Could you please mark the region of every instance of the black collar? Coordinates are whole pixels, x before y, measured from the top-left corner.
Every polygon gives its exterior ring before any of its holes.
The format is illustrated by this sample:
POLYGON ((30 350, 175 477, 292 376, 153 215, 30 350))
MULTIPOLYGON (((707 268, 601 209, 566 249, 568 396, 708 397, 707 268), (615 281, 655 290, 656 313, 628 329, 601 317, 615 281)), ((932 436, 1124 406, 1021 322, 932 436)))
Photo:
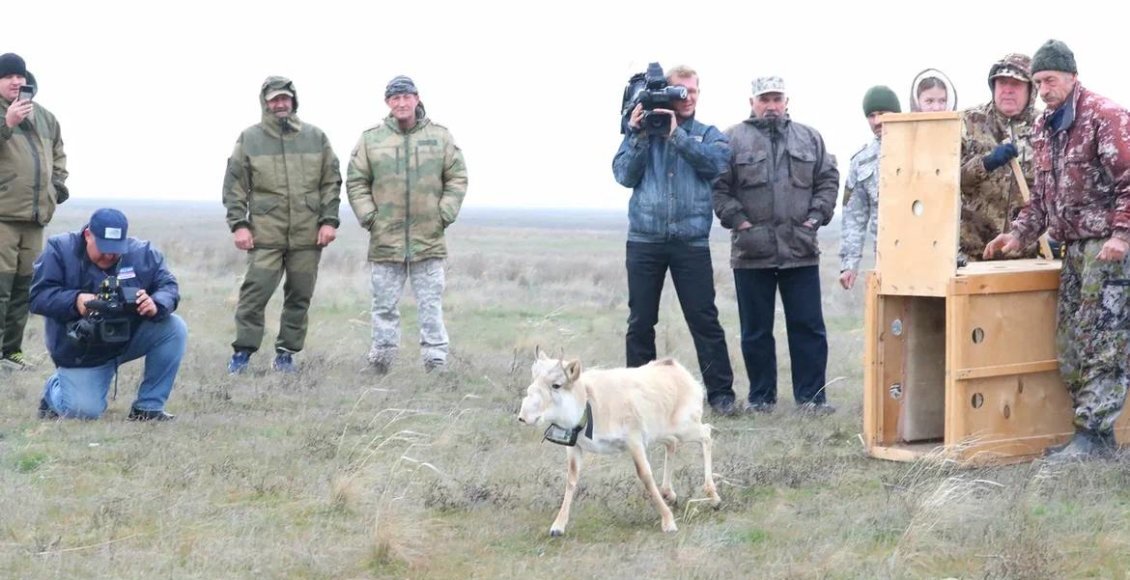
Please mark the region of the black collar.
POLYGON ((567 446, 575 446, 580 432, 584 430, 585 436, 591 440, 593 433, 593 427, 591 403, 586 403, 585 411, 579 424, 573 428, 569 429, 552 424, 547 428, 544 435, 544 439, 556 444, 567 446))

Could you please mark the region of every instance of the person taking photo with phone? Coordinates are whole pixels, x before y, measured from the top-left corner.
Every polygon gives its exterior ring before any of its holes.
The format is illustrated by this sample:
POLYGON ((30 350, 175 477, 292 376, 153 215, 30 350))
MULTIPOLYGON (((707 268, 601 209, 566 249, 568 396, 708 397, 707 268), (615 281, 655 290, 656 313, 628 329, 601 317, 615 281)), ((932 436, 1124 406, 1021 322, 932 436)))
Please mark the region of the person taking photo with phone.
POLYGON ((28 82, 28 73, 24 59, 13 53, 0 54, 0 114, 4 115, 0 127, 0 352, 0 369, 18 370, 28 368, 29 364, 22 351, 23 334, 28 317, 29 291, 33 273, 33 263, 43 248, 45 226, 50 222, 57 206, 68 198, 66 160, 59 125, 54 115, 33 100, 35 89, 28 82))

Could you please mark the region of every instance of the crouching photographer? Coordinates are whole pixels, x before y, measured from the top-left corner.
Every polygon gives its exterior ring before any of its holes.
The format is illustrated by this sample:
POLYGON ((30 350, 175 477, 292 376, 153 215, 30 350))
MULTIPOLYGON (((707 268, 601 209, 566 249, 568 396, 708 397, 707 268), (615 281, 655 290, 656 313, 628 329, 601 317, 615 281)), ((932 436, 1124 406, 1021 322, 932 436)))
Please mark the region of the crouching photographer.
POLYGON ((116 209, 98 209, 81 231, 52 236, 35 264, 30 294, 31 312, 45 316, 47 348, 57 369, 47 380, 39 408, 39 417, 96 419, 106 410, 108 390, 120 364, 145 357, 144 369, 137 396, 128 415, 130 420, 167 421, 174 417, 163 411, 187 346, 187 328, 183 320, 173 313, 180 299, 177 281, 165 265, 163 255, 145 241, 127 237, 128 223, 124 214, 116 209))

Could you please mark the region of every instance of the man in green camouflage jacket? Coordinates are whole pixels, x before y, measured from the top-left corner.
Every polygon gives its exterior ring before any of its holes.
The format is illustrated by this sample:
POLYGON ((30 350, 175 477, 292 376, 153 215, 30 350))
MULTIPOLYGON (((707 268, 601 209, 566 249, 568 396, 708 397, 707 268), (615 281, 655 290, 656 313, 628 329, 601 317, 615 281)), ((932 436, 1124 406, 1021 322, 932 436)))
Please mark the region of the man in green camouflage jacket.
MULTIPOLYGON (((1033 184, 1031 132, 1037 117, 1034 105, 1036 96, 1030 73, 1031 60, 1027 55, 1013 53, 992 64, 987 78, 992 94, 992 101, 965 111, 963 115, 961 180, 962 203, 960 235, 960 250, 970 260, 980 260, 986 244, 1001 233, 1007 231, 1010 223, 1024 204, 1017 181, 1010 168, 1010 159, 1017 158, 1029 189, 1033 184)), ((1034 244, 1021 257, 1036 257, 1036 249, 1034 244)))
POLYGON ((43 248, 45 226, 51 221, 57 205, 68 199, 68 191, 64 183, 68 175, 59 124, 49 111, 29 98, 20 98, 20 88, 30 84, 25 62, 18 54, 9 53, 0 55, 0 141, 0 336, 0 368, 21 369, 28 365, 22 352, 22 342, 28 316, 29 293, 33 272, 33 263, 43 248))
POLYGON ((233 233, 235 247, 248 252, 248 268, 242 284, 235 318, 237 330, 228 371, 239 374, 248 367, 250 356, 259 348, 263 338, 265 308, 285 272, 284 299, 273 369, 287 373, 297 371, 292 355, 303 349, 308 323, 308 310, 315 287, 321 250, 335 240, 340 200, 341 178, 338 160, 325 134, 315 126, 303 122, 297 117, 298 99, 293 82, 283 77, 271 76, 264 81, 259 96, 263 120, 242 132, 230 157, 223 190, 228 225, 233 233))
POLYGON ((447 255, 444 232, 456 219, 467 188, 467 176, 463 156, 447 129, 431 121, 426 115, 414 82, 407 76, 397 76, 386 85, 385 98, 391 112, 382 123, 364 131, 353 151, 347 173, 347 190, 350 204, 361 224, 371 234, 368 258, 371 264, 372 316, 372 343, 368 356, 369 364, 379 373, 386 373, 397 352, 400 338, 398 302, 406 281, 410 277, 418 308, 422 360, 426 369, 433 370, 446 366, 449 346, 442 310, 442 294, 445 281, 444 260, 447 255))

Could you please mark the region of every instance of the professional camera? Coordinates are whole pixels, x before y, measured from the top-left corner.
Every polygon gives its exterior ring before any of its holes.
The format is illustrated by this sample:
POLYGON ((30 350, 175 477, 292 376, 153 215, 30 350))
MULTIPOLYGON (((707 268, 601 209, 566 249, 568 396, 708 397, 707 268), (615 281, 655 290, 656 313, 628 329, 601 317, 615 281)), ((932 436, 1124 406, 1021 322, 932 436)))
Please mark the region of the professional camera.
POLYGON ((676 102, 687 98, 688 93, 685 87, 668 85, 662 68, 658 62, 649 63, 646 73, 638 73, 630 78, 625 88, 622 103, 622 113, 621 134, 626 132, 632 111, 638 103, 643 105, 644 114, 641 124, 641 130, 658 134, 666 134, 669 130, 671 121, 669 113, 657 112, 653 109, 673 109, 676 102))
POLYGON ((68 338, 78 343, 88 343, 93 341, 111 344, 129 342, 130 336, 132 315, 136 314, 137 308, 135 298, 137 288, 123 287, 116 276, 110 276, 103 280, 96 298, 85 303, 88 312, 86 316, 69 324, 67 332, 68 338), (127 291, 131 292, 127 298, 127 291))

